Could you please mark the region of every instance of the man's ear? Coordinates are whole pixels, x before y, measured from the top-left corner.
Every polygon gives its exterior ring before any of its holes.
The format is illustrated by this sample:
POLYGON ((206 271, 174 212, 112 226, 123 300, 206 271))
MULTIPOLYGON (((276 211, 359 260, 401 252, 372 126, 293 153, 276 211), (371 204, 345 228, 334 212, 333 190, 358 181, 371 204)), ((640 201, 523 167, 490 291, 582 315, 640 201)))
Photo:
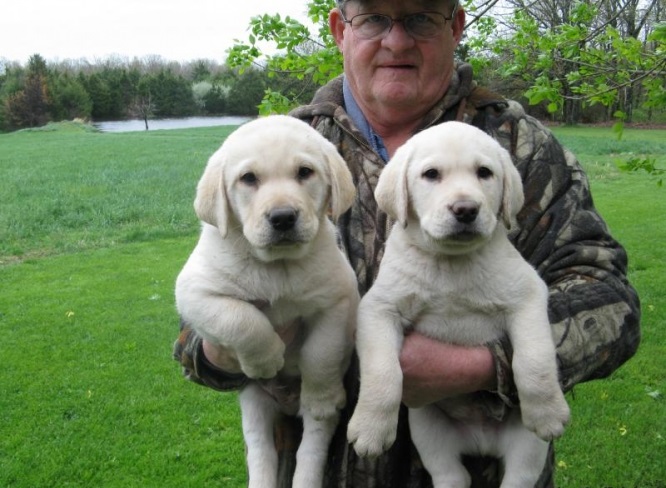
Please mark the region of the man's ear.
POLYGON ((210 158, 197 187, 197 191, 194 203, 195 211, 199 219, 218 228, 221 235, 225 237, 227 233, 229 210, 223 175, 225 156, 223 149, 221 149, 210 158))
POLYGON ((412 158, 412 152, 408 144, 399 148, 383 170, 379 178, 374 194, 379 208, 385 212, 396 221, 406 228, 409 208, 408 181, 408 170, 410 162, 412 158))
POLYGON ((453 36, 455 43, 455 47, 459 44, 462 39, 464 31, 465 25, 466 15, 463 7, 458 4, 453 13, 453 17, 451 21, 451 27, 453 32, 453 36))
POLYGON ((333 37, 340 52, 343 52, 343 48, 342 45, 344 37, 344 31, 346 25, 342 16, 341 10, 338 8, 333 8, 329 13, 328 24, 329 22, 329 29, 333 37))

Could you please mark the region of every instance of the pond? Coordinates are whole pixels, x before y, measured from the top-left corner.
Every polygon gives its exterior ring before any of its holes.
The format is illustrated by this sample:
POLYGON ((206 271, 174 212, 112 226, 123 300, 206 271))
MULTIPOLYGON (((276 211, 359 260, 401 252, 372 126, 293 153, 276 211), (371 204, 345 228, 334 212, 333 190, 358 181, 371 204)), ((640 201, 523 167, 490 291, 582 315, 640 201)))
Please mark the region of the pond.
MULTIPOLYGON (((194 117, 163 119, 149 119, 148 124, 150 130, 162 130, 231 125, 239 125, 255 118, 247 116, 220 116, 218 117, 194 117)), ((145 131, 145 124, 143 120, 124 120, 122 121, 107 121, 93 122, 93 125, 103 132, 122 132, 145 131)))

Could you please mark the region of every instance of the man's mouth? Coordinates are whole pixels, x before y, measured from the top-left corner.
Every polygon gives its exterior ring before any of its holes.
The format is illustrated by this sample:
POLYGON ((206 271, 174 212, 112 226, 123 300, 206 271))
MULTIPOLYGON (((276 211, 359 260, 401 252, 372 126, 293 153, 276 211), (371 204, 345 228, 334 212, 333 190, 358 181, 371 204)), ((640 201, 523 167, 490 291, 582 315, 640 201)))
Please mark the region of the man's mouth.
POLYGON ((415 66, 412 64, 391 64, 382 66, 386 69, 390 69, 407 70, 415 69, 415 66))

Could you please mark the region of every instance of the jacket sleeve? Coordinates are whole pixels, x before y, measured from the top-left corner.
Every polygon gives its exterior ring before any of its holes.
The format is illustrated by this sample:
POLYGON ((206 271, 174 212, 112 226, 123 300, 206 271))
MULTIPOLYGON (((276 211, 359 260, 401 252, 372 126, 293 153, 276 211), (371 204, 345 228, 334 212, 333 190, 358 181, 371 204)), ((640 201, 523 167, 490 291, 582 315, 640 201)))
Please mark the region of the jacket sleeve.
POLYGON ((561 146, 551 132, 534 119, 523 117, 514 120, 510 145, 513 150, 514 159, 523 179, 525 194, 525 205, 518 216, 519 230, 513 241, 520 252, 537 270, 549 287, 549 316, 556 343, 562 388, 567 392, 577 383, 608 376, 636 352, 640 339, 640 307, 638 295, 626 278, 627 256, 623 247, 611 237, 608 227, 594 206, 587 178, 575 157, 561 146))
POLYGON ((181 320, 179 337, 174 344, 173 351, 174 359, 181 364, 185 378, 198 384, 203 385, 221 391, 227 391, 239 389, 246 384, 248 378, 241 374, 233 374, 227 373, 213 366, 206 358, 203 352, 202 347, 203 340, 199 335, 181 320))

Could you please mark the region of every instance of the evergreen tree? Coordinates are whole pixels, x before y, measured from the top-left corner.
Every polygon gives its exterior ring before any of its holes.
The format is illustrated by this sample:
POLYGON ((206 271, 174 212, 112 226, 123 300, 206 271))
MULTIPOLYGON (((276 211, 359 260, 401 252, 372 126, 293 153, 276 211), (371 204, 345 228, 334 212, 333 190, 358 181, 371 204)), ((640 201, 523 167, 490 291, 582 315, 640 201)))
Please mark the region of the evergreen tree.
POLYGON ((87 92, 92 103, 91 116, 94 120, 106 120, 113 119, 114 112, 113 109, 113 102, 111 97, 111 93, 107 84, 100 75, 95 73, 87 77, 80 76, 83 85, 87 92))
POLYGON ((5 98, 4 110, 7 125, 12 128, 34 127, 46 124, 49 120, 48 110, 49 106, 49 95, 47 81, 48 72, 45 60, 37 54, 30 57, 22 88, 5 98))
POLYGON ((207 114, 216 115, 226 113, 227 98, 225 94, 226 90, 219 85, 213 85, 212 87, 204 97, 204 105, 207 114))
POLYGON ((72 120, 76 118, 89 119, 92 111, 92 101, 87 91, 78 80, 67 75, 63 75, 58 77, 53 77, 50 84, 51 88, 51 96, 50 113, 52 120, 56 121, 63 120, 72 120))
POLYGON ((227 112, 232 115, 258 115, 259 111, 258 107, 262 100, 267 86, 265 76, 261 71, 254 69, 248 69, 236 79, 236 81, 232 86, 227 97, 227 112))

